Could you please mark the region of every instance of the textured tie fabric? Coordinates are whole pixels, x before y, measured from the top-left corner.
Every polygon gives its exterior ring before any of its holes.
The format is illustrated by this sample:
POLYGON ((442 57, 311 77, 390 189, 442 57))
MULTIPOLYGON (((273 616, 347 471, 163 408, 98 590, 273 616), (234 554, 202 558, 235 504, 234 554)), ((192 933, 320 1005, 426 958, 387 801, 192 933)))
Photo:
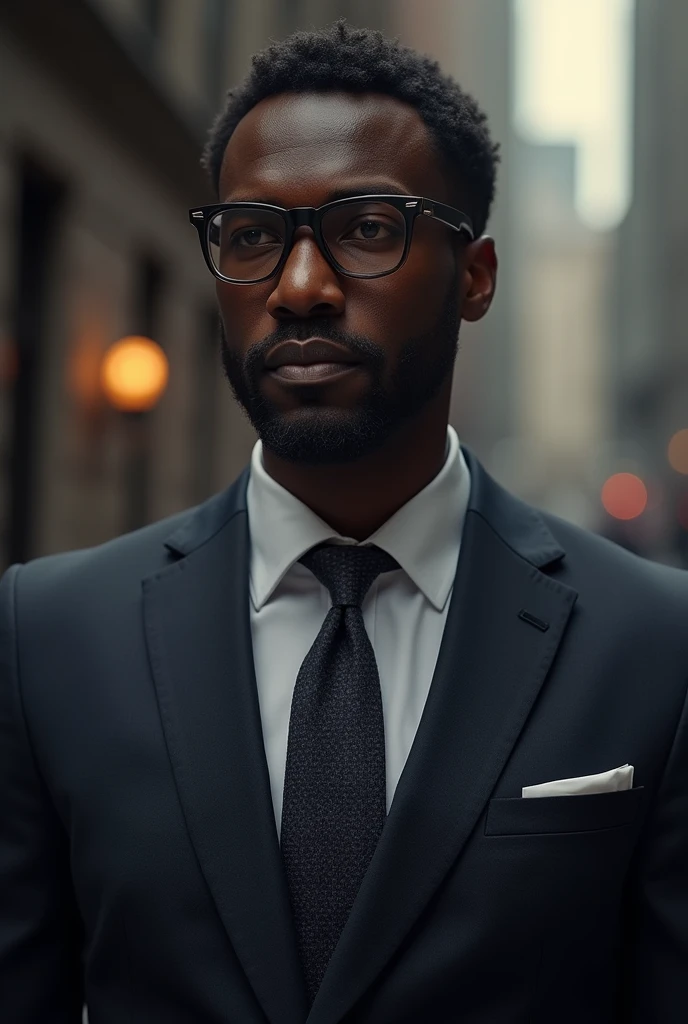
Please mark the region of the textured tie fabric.
POLYGON ((380 837, 386 815, 385 741, 381 692, 375 655, 364 625, 361 604, 377 575, 400 568, 392 557, 377 547, 323 544, 309 552, 300 560, 330 592, 332 605, 317 636, 298 673, 291 705, 281 830, 281 846, 291 898, 299 950, 311 1002, 315 996, 380 837))

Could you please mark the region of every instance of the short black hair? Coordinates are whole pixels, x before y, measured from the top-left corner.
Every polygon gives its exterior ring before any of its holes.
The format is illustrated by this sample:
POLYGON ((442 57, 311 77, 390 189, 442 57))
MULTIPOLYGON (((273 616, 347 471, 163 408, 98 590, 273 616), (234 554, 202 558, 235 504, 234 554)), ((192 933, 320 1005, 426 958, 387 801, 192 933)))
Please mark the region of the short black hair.
POLYGON ((202 160, 217 192, 222 161, 227 144, 239 121, 262 100, 276 94, 337 91, 385 93, 410 105, 418 111, 461 188, 477 235, 484 231, 494 197, 500 147, 491 140, 486 116, 472 96, 467 93, 449 76, 443 73, 436 61, 384 36, 378 31, 350 27, 343 19, 328 28, 317 31, 299 31, 255 54, 252 59, 252 69, 242 83, 228 92, 226 105, 216 119, 209 133, 202 160))

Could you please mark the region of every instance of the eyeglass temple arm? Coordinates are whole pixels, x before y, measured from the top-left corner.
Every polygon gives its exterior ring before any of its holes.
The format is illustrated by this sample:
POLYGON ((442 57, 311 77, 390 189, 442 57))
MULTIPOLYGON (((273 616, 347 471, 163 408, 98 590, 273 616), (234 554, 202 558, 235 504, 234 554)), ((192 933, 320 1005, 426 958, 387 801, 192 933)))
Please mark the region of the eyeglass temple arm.
POLYGON ((474 240, 475 236, 471 220, 466 214, 447 205, 437 202, 424 200, 423 203, 422 213, 427 216, 433 217, 456 231, 465 232, 471 240, 474 240))

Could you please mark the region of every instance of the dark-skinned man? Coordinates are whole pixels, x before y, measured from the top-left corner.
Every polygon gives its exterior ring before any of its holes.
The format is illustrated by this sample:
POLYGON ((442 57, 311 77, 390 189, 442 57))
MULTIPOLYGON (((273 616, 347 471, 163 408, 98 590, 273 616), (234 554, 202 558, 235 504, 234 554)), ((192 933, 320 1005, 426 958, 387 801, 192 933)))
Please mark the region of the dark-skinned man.
POLYGON ((494 483, 447 423, 460 323, 485 316, 495 291, 495 244, 484 233, 494 192, 497 151, 478 105, 430 61, 375 34, 338 25, 326 32, 297 35, 261 53, 213 127, 204 158, 219 201, 189 211, 218 290, 225 375, 260 437, 246 471, 228 490, 196 509, 89 551, 46 558, 8 571, 0 589, 0 1000, 2 1024, 77 1024, 85 998, 93 1024, 338 1024, 683 1023, 688 1003, 688 580, 519 502, 494 483))

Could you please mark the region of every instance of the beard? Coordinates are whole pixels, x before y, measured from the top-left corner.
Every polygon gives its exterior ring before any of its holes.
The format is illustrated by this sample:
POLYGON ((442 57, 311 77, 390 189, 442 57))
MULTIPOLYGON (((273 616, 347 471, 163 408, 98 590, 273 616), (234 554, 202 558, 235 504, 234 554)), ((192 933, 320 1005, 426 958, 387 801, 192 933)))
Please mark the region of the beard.
POLYGON ((405 423, 421 411, 438 393, 453 370, 457 354, 460 321, 458 286, 454 285, 450 290, 436 323, 421 335, 409 338, 402 345, 396 366, 386 375, 387 358, 385 349, 365 337, 340 330, 332 318, 315 317, 304 320, 281 321, 270 335, 253 345, 243 359, 228 345, 224 325, 220 322, 222 364, 233 393, 265 447, 282 460, 309 465, 322 465, 352 462, 376 450, 405 423), (291 340, 304 341, 312 337, 319 337, 342 345, 360 360, 370 379, 370 385, 359 403, 352 408, 327 404, 325 388, 310 384, 301 390, 298 409, 282 410, 262 395, 260 387, 266 355, 279 342, 291 340))

